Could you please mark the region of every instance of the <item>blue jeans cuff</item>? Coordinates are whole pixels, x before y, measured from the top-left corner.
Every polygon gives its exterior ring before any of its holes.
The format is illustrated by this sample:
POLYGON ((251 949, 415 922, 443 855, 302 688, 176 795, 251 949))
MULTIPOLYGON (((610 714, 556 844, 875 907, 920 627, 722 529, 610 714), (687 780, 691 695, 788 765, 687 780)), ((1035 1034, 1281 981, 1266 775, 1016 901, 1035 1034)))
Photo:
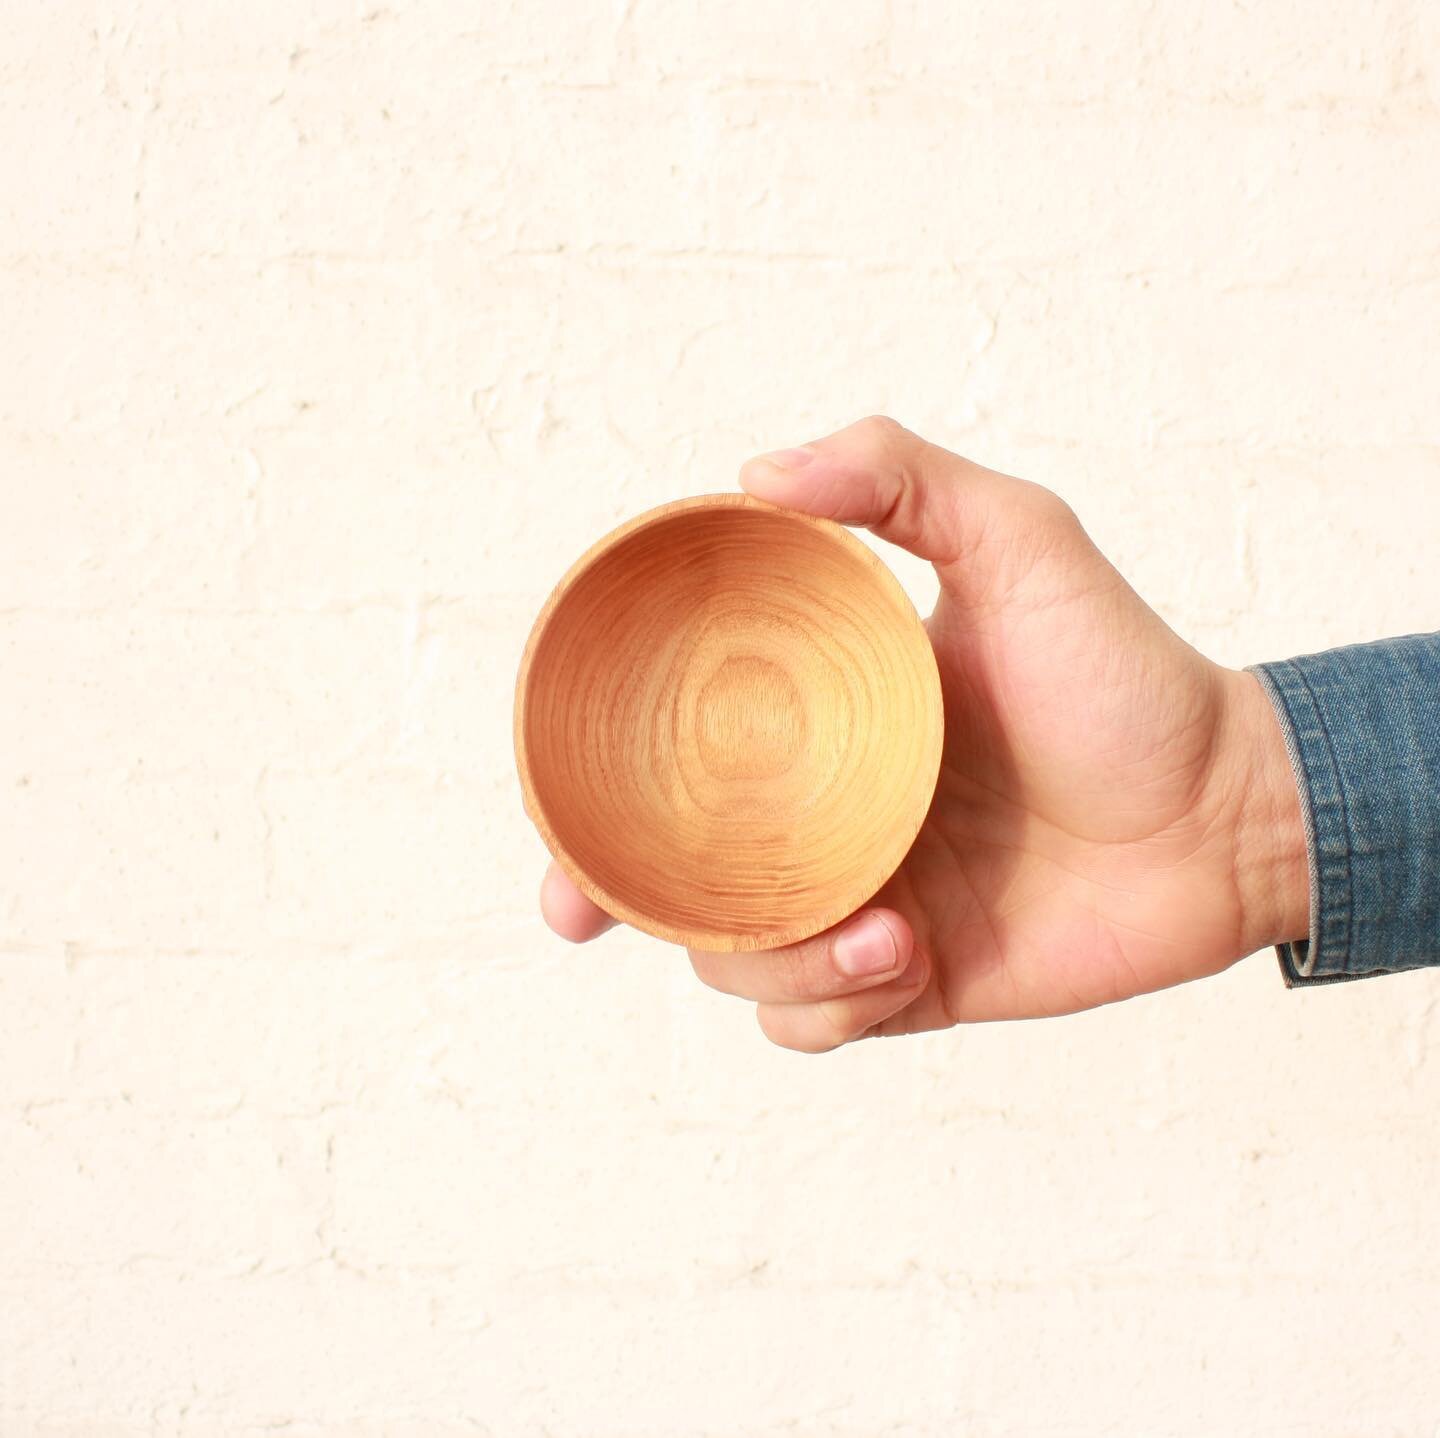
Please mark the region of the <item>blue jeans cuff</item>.
POLYGON ((1440 634, 1416 634, 1251 666, 1275 707, 1301 798, 1310 870, 1309 934, 1278 946, 1281 971, 1288 986, 1336 981, 1440 965, 1440 634))

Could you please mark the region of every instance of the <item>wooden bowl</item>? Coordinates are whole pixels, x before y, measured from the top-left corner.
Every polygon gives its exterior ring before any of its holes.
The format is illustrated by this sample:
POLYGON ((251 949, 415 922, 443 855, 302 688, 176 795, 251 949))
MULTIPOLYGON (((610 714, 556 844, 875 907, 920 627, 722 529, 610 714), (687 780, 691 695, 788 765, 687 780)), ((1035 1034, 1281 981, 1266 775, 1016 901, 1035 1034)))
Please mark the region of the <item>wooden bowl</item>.
POLYGON ((931 802, 940 767, 943 713, 938 671, 926 631, 896 578, 873 552, 836 523, 781 510, 737 493, 683 499, 638 516, 598 542, 564 576, 542 609, 525 648, 515 698, 515 746, 526 809, 566 874, 598 905, 640 930, 694 948, 731 951, 771 948, 807 937, 846 917, 875 893, 905 857, 931 802))

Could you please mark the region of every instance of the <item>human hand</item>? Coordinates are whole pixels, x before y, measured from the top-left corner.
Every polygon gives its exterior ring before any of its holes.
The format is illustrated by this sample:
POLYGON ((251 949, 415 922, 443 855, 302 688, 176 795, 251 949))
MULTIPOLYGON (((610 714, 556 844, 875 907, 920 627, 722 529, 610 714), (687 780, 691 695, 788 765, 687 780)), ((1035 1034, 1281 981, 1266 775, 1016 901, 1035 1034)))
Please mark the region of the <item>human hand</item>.
MULTIPOLYGON (((925 823, 902 866, 859 914, 814 938, 768 953, 690 953, 696 974, 712 987, 756 1002, 762 1030, 777 1044, 814 1053, 862 1036, 912 1033, 972 1021, 1054 1015, 1084 1009, 1218 972, 1257 948, 1308 933, 1308 871, 1298 793, 1271 704, 1252 675, 1213 664, 1178 637, 1100 554, 1069 507, 1045 488, 989 470, 926 442, 893 421, 873 416, 803 448, 751 459, 741 468, 741 486, 764 501, 870 530, 934 564, 941 594, 927 625, 941 676, 947 730, 937 791, 925 823)), ((542 886, 542 912, 556 933, 581 942, 613 924, 553 863, 542 886)))

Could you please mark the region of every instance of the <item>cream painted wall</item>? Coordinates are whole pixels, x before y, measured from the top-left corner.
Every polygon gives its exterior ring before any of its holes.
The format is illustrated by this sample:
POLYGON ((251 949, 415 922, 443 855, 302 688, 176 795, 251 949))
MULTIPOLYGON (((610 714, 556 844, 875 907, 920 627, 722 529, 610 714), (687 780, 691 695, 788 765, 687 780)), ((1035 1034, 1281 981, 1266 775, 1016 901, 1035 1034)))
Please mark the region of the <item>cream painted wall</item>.
POLYGON ((619 518, 672 496, 730 486, 741 458, 885 410, 943 444, 1060 489, 1144 595, 1207 652, 1234 664, 1440 623, 1440 9, 1424 0, 1308 3, 665 3, 50 3, 8 7, 0 66, 0 1435, 235 1435, 556 1438, 1405 1436, 1440 1432, 1440 979, 1422 974, 1288 994, 1267 954, 1210 983, 1060 1022, 991 1027, 805 1059, 765 1047, 746 1007, 699 988, 680 955, 630 934, 574 952, 542 930, 533 900, 544 852, 521 818, 508 738, 510 683, 531 614, 568 561, 619 518))

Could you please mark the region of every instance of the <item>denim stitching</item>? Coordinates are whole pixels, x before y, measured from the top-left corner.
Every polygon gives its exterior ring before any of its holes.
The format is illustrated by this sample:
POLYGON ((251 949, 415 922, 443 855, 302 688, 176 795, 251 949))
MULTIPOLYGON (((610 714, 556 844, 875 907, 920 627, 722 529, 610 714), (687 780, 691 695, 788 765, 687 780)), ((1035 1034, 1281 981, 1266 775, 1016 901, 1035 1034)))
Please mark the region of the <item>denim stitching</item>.
POLYGON ((1353 943, 1354 895, 1354 880, 1350 841, 1352 833, 1344 782, 1330 733, 1316 695, 1303 670, 1298 666, 1293 666, 1311 701, 1319 728, 1324 738, 1340 803, 1345 842, 1346 887, 1345 902, 1346 930, 1343 964, 1347 969, 1353 943))

